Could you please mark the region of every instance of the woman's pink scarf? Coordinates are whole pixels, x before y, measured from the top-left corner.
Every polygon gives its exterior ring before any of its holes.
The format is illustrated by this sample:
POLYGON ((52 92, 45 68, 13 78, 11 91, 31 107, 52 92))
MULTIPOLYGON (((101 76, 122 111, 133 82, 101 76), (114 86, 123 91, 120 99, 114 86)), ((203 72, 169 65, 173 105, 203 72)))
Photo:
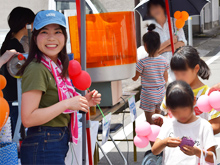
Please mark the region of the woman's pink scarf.
MULTIPOLYGON (((57 90, 58 88, 59 101, 60 101, 71 98, 78 95, 71 83, 71 80, 68 78, 62 78, 61 75, 63 67, 61 61, 58 59, 56 64, 48 57, 44 55, 43 55, 41 59, 41 63, 51 72, 56 82, 57 90)), ((65 114, 71 113, 71 129, 72 139, 75 144, 77 144, 78 140, 78 126, 77 111, 68 110, 68 109, 63 112, 65 114)))

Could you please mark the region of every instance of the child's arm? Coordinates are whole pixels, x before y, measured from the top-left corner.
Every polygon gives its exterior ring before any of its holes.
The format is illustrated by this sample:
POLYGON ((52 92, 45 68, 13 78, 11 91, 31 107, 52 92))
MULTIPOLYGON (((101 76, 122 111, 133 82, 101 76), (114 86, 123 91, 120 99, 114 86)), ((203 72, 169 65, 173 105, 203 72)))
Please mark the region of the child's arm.
POLYGON ((166 84, 168 81, 168 73, 167 69, 164 73, 164 77, 166 84))
POLYGON ((152 150, 151 148, 153 154, 156 155, 160 154, 163 150, 164 148, 168 146, 169 147, 178 147, 180 145, 181 141, 181 139, 177 138, 170 137, 166 138, 162 140, 158 138, 156 140, 152 148, 152 150))
POLYGON ((190 156, 195 155, 200 158, 201 154, 202 151, 203 153, 203 155, 206 156, 205 159, 207 162, 214 163, 213 156, 213 152, 216 156, 215 147, 216 146, 213 146, 207 150, 207 154, 206 152, 201 150, 198 148, 194 146, 193 147, 185 145, 184 147, 183 145, 183 149, 180 150, 185 153, 185 154, 190 156))
POLYGON ((220 117, 219 117, 212 119, 209 121, 212 126, 214 134, 216 134, 220 133, 220 117))
POLYGON ((134 81, 135 81, 139 78, 140 74, 140 72, 136 71, 136 75, 131 79, 134 81))

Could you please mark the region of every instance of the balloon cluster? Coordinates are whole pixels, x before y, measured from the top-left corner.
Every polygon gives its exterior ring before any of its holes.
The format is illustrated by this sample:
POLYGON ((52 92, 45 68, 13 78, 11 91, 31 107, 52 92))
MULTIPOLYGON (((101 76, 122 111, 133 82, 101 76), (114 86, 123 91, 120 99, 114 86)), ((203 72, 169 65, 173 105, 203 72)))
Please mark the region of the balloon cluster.
POLYGON ((203 112, 209 112, 213 109, 218 110, 216 111, 220 111, 220 92, 218 91, 214 91, 209 95, 204 95, 200 96, 197 102, 197 105, 200 111, 201 110, 203 112))
POLYGON ((137 147, 142 148, 146 147, 149 143, 149 141, 150 141, 154 142, 156 139, 160 131, 160 127, 156 125, 151 125, 147 122, 145 122, 141 123, 141 124, 137 126, 135 130, 137 135, 136 135, 134 139, 134 143, 137 147))
POLYGON ((81 66, 79 62, 75 60, 71 60, 69 63, 69 65, 68 70, 70 79, 71 79, 74 86, 76 88, 83 91, 88 89, 91 85, 91 78, 89 74, 85 71, 84 72, 81 68, 81 66))
POLYGON ((0 131, 7 121, 9 114, 9 105, 7 101, 3 98, 3 93, 2 91, 5 87, 7 83, 7 82, 4 76, 0 75, 0 131))
POLYGON ((184 11, 180 12, 181 11, 176 11, 174 14, 174 18, 176 19, 176 23, 175 24, 178 30, 179 29, 180 29, 184 27, 185 23, 185 21, 187 21, 189 16, 188 12, 184 11))

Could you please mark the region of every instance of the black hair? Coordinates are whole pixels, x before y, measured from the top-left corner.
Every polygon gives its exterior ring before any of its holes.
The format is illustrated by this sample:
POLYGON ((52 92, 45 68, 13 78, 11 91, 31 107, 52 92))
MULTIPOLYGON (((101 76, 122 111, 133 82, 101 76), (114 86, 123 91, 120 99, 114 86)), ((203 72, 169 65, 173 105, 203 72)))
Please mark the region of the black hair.
POLYGON ((2 45, 1 50, 1 54, 4 54, 6 50, 8 43, 13 36, 22 29, 27 25, 25 24, 29 24, 33 23, 35 16, 34 12, 31 10, 27 8, 21 7, 15 7, 10 13, 8 17, 8 23, 10 30, 7 34, 5 39, 2 45))
POLYGON ((194 94, 190 86, 186 82, 182 81, 175 81, 171 83, 170 83, 167 88, 166 95, 166 104, 169 109, 174 110, 177 108, 182 107, 192 107, 193 109, 194 103, 194 94))
POLYGON ((151 17, 150 10, 150 9, 153 5, 156 6, 158 5, 162 7, 164 10, 165 16, 166 14, 166 6, 164 0, 149 0, 147 4, 147 15, 151 17))
POLYGON ((144 34, 143 38, 144 46, 146 46, 149 56, 149 57, 153 57, 156 52, 156 51, 160 49, 161 42, 160 41, 160 37, 158 33, 153 31, 156 27, 155 24, 150 24, 148 27, 148 32, 144 34))
MULTIPOLYGON (((44 27, 42 28, 38 30, 35 29, 33 32, 31 39, 29 53, 28 57, 24 64, 23 64, 21 68, 18 72, 17 75, 22 76, 24 72, 26 67, 35 59, 35 55, 37 55, 36 59, 39 64, 41 62, 41 58, 43 54, 39 49, 36 43, 37 37, 40 32, 44 27)), ((60 27, 65 38, 65 43, 63 49, 59 52, 58 57, 61 61, 63 67, 61 75, 63 79, 64 78, 68 76, 68 71, 69 59, 68 57, 66 48, 67 36, 66 28, 62 26, 60 26, 60 27)))
POLYGON ((209 68, 205 62, 201 59, 197 50, 191 46, 184 46, 180 48, 175 52, 173 57, 172 57, 170 65, 172 70, 175 71, 179 71, 186 70, 189 68, 194 69, 197 64, 200 66, 200 69, 197 74, 203 79, 209 79, 211 72, 209 68))

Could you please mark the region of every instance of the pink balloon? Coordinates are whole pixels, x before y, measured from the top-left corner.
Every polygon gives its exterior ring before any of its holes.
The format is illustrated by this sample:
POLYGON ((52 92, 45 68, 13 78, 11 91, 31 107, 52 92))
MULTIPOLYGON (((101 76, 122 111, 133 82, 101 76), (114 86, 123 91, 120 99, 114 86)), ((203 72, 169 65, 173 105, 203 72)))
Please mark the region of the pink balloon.
POLYGON ((152 131, 151 130, 150 124, 148 122, 144 122, 142 123, 136 127, 135 132, 136 130, 137 135, 141 136, 145 136, 149 135, 152 131))
POLYGON ((156 125, 151 125, 151 130, 152 130, 151 134, 150 134, 147 136, 150 141, 154 142, 156 139, 160 131, 160 127, 156 125))
POLYGON ((220 92, 218 91, 213 91, 209 96, 209 102, 212 107, 216 110, 220 110, 220 92))
POLYGON ((209 102, 209 96, 207 95, 204 95, 200 96, 197 102, 197 105, 200 111, 205 112, 209 112, 213 109, 212 108, 209 102))
POLYGON ((136 147, 140 148, 144 148, 148 146, 149 142, 148 138, 146 137, 136 135, 134 138, 134 143, 136 147))
POLYGON ((79 62, 75 60, 73 60, 69 61, 69 63, 68 70, 70 79, 74 79, 74 77, 80 74, 82 70, 81 67, 80 63, 79 62))

